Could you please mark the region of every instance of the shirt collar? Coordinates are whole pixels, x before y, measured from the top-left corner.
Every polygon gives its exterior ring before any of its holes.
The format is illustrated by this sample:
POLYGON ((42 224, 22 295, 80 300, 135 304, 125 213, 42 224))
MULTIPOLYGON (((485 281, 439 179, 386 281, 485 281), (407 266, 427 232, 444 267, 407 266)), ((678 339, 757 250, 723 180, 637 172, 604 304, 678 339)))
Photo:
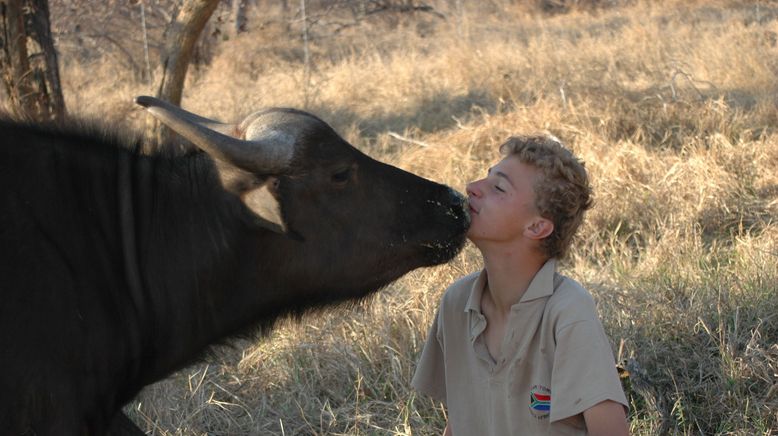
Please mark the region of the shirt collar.
MULTIPOLYGON (((540 298, 547 297, 553 294, 554 288, 554 276, 556 272, 556 259, 552 258, 547 261, 535 275, 528 288, 518 303, 525 302, 540 298)), ((472 285, 467 303, 465 307, 465 312, 470 312, 481 313, 481 299, 487 280, 486 271, 482 270, 472 285)))
POLYGON ((540 298, 547 297, 553 294, 554 288, 554 278, 556 271, 556 259, 552 258, 547 261, 536 274, 525 292, 519 302, 524 302, 540 298))
POLYGON ((482 270, 476 279, 472 284, 469 297, 465 307, 465 311, 468 315, 469 325, 470 341, 474 342, 479 335, 485 330, 486 322, 481 310, 481 298, 485 289, 486 281, 486 275, 485 270, 482 270))
POLYGON ((481 313, 481 299, 486 283, 486 274, 485 269, 482 269, 478 276, 471 287, 470 294, 467 302, 465 308, 465 312, 481 313))

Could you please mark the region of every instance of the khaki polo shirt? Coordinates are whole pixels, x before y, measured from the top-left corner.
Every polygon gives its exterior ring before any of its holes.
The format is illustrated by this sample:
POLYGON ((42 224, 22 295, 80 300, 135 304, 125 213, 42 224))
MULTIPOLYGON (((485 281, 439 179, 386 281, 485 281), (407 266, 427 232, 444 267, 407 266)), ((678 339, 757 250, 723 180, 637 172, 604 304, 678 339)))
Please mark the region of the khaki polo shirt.
POLYGON ((573 280, 556 273, 556 262, 552 259, 540 269, 519 302, 512 307, 502 346, 502 355, 495 360, 488 351, 483 334, 487 323, 479 307, 487 276, 484 272, 470 274, 451 285, 444 295, 411 384, 419 391, 447 405, 449 424, 455 436, 566 435, 587 435, 582 412, 607 399, 628 405, 615 368, 612 348, 599 320, 592 297, 582 286, 573 280))

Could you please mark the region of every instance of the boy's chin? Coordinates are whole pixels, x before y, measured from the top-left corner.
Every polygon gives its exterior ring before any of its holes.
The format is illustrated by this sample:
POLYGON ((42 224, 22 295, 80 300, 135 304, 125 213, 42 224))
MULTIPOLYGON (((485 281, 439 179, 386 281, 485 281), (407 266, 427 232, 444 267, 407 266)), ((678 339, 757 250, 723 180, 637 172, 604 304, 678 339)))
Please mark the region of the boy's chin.
POLYGON ((478 247, 479 243, 483 241, 483 238, 478 235, 471 230, 469 230, 466 235, 466 239, 478 247))

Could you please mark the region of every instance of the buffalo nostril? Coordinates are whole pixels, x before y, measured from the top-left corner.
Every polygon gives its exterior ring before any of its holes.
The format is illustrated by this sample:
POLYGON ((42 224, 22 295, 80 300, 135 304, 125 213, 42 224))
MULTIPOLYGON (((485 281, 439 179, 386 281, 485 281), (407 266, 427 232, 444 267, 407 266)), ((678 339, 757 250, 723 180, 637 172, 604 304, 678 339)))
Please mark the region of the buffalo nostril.
POLYGON ((450 189, 449 194, 450 195, 449 200, 449 205, 452 206, 457 206, 461 207, 465 202, 466 201, 466 197, 460 193, 452 189, 450 189))
POLYGON ((456 217, 458 221, 462 222, 464 229, 467 229, 470 225, 471 216, 468 212, 469 205, 468 198, 462 194, 450 188, 449 195, 450 193, 449 202, 449 213, 456 217))

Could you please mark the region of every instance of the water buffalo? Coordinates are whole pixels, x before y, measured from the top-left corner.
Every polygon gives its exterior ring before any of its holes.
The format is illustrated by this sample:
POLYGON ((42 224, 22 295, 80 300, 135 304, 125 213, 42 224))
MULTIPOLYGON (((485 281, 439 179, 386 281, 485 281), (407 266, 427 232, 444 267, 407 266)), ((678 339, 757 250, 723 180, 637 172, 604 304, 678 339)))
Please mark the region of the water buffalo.
POLYGON ((460 250, 469 221, 462 196, 449 188, 374 160, 354 148, 321 119, 294 109, 271 109, 255 113, 236 126, 216 123, 150 97, 139 97, 136 102, 198 147, 187 153, 140 154, 140 142, 126 143, 96 129, 73 132, 0 120, 0 428, 5 435, 143 434, 119 410, 142 388, 197 359, 209 345, 228 337, 271 328, 278 317, 300 314, 314 308, 367 296, 415 268, 447 262, 460 250))

